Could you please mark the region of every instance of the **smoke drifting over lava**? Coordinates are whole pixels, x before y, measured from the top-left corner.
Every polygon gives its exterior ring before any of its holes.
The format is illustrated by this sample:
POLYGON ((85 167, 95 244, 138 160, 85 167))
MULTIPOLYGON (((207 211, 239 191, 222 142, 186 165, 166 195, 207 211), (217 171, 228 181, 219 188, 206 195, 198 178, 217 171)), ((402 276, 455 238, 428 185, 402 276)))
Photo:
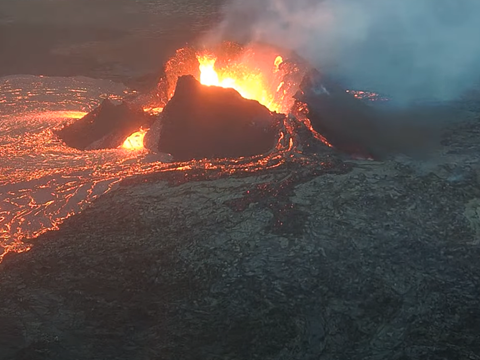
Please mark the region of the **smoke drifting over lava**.
POLYGON ((350 87, 373 89, 387 94, 399 102, 408 102, 419 99, 452 100, 477 82, 480 77, 480 43, 477 38, 480 33, 480 0, 403 0, 399 1, 371 0, 230 0, 224 7, 223 21, 209 36, 210 41, 232 39, 243 42, 262 41, 286 47, 299 53, 320 69, 341 79, 350 87))

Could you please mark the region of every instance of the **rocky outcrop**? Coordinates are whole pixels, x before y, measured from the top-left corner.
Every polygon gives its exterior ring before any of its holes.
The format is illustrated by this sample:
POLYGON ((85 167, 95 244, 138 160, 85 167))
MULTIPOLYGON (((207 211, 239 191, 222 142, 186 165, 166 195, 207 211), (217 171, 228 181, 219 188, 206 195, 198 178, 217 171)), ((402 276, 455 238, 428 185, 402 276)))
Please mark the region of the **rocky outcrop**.
POLYGON ((121 145, 128 136, 142 128, 149 128, 154 121, 155 117, 145 113, 141 107, 124 102, 119 105, 115 105, 109 99, 102 101, 101 105, 84 117, 58 131, 57 136, 69 146, 81 150, 88 150, 112 148, 116 148, 121 145))
POLYGON ((423 157, 429 154, 438 147, 439 137, 443 123, 452 116, 452 111, 445 106, 431 106, 427 104, 418 106, 403 107, 391 106, 376 106, 358 98, 344 88, 316 70, 312 70, 305 76, 295 97, 297 101, 293 109, 303 109, 304 113, 295 115, 308 117, 314 130, 321 134, 337 149, 351 155, 358 155, 380 159, 386 159, 399 154, 404 154, 416 157, 423 157))
POLYGON ((267 108, 255 101, 243 98, 237 91, 213 86, 209 87, 202 85, 192 76, 182 76, 178 80, 174 96, 166 106, 162 115, 162 126, 158 148, 160 152, 170 153, 178 161, 207 158, 231 158, 256 155, 269 151, 274 145, 277 132, 275 118, 267 108))

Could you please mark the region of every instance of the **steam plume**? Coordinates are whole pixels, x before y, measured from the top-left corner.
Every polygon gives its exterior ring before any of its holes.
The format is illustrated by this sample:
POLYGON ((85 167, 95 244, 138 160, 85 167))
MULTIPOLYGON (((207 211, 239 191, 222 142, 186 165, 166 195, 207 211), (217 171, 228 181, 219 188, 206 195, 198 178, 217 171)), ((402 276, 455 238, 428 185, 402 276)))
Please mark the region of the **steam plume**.
POLYGON ((262 41, 285 47, 295 51, 309 60, 318 68, 342 79, 348 86, 374 90, 388 94, 397 100, 408 102, 415 99, 451 100, 476 83, 480 77, 480 0, 272 0, 231 0, 224 6, 224 21, 209 35, 216 40, 234 39, 241 42, 262 41))

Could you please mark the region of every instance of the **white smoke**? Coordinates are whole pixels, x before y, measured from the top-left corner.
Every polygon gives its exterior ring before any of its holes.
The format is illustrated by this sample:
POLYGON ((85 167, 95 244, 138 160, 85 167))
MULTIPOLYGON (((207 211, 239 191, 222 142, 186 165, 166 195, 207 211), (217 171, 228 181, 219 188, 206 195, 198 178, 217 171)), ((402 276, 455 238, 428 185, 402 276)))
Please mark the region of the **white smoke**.
POLYGON ((223 22, 210 35, 210 40, 262 41, 288 48, 295 51, 313 63, 316 67, 341 79, 348 86, 383 92, 398 100, 407 101, 423 98, 442 100, 453 99, 479 81, 480 73, 480 0, 231 0, 224 7, 223 22))

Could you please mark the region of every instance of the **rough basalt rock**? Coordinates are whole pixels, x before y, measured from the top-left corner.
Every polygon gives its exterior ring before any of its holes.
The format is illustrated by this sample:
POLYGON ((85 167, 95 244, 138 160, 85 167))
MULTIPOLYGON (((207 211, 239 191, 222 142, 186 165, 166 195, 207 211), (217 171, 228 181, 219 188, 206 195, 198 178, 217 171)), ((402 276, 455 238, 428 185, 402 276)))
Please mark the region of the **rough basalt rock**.
POLYGON ((265 107, 256 101, 244 99, 237 91, 213 86, 209 87, 201 84, 192 76, 182 76, 178 80, 174 95, 163 111, 158 151, 172 154, 175 160, 182 161, 206 158, 231 158, 256 155, 269 151, 274 145, 277 132, 275 116, 265 107))
POLYGON ((360 154, 369 156, 374 150, 371 149, 372 145, 368 140, 371 135, 376 132, 376 122, 377 113, 372 107, 357 99, 343 88, 315 70, 313 70, 306 75, 300 85, 300 89, 295 96, 296 100, 307 105, 308 116, 314 129, 327 138, 330 143, 336 148, 350 154, 360 154))
POLYGON ((101 105, 82 118, 58 131, 57 136, 69 146, 81 150, 88 150, 112 148, 116 148, 120 146, 128 136, 142 128, 149 128, 155 119, 155 117, 145 113, 141 107, 124 102, 119 105, 115 105, 109 99, 102 101, 101 105))
POLYGON ((444 106, 420 106, 399 108, 395 106, 389 106, 379 107, 358 98, 344 88, 316 70, 312 70, 305 76, 295 97, 298 103, 293 107, 307 110, 302 115, 308 117, 314 129, 321 134, 337 149, 351 155, 357 155, 379 159, 385 159, 401 154, 416 157, 422 157, 431 153, 438 145, 442 124, 450 117, 452 112, 444 106))

